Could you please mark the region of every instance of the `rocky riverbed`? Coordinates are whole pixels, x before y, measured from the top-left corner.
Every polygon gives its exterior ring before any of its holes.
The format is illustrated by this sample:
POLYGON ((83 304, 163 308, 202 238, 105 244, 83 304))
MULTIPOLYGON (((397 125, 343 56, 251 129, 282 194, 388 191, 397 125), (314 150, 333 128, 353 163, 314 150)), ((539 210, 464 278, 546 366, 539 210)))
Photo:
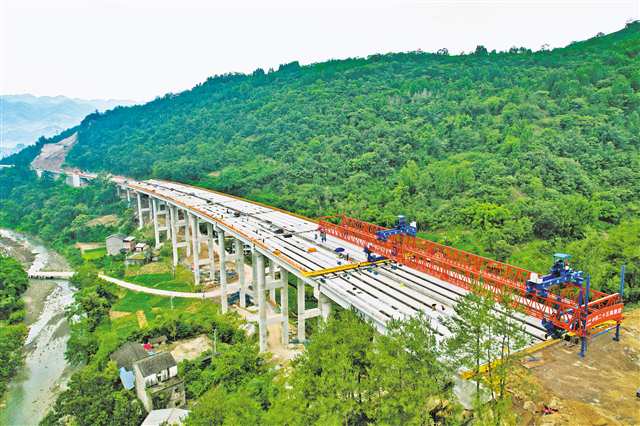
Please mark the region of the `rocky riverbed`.
MULTIPOLYGON (((25 365, 10 384, 4 406, 0 410, 0 424, 15 425, 36 425, 44 417, 67 382, 73 370, 64 360, 64 353, 69 335, 68 325, 64 313, 65 308, 72 302, 74 290, 66 280, 30 280, 30 285, 24 296, 26 311, 26 323, 30 328, 25 344, 25 365)), ((35 239, 7 230, 0 230, 0 250, 19 260, 31 272, 43 270, 70 270, 63 257, 45 247, 35 239)))

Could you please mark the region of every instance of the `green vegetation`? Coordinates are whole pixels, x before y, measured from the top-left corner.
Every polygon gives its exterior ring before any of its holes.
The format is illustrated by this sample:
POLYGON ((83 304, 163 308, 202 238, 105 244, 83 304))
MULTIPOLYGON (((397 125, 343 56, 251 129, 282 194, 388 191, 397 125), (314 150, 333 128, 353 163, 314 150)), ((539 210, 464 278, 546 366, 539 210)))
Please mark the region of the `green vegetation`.
MULTIPOLYGON (((8 169, 0 169, 0 226, 37 236, 57 251, 63 254, 74 266, 84 263, 79 250, 72 246, 76 242, 103 242, 106 236, 115 232, 126 232, 132 228, 132 215, 123 215, 125 204, 117 197, 114 187, 105 179, 100 179, 94 184, 84 188, 73 188, 65 184, 62 180, 58 181, 49 178, 37 179, 35 173, 22 166, 8 169), (88 225, 89 220, 108 214, 119 214, 122 219, 117 225, 88 225)), ((98 258, 99 252, 89 252, 88 256, 98 258)))
MULTIPOLYGON (((415 52, 329 62, 302 67, 293 62, 274 71, 213 77, 189 91, 141 105, 88 116, 76 129, 80 140, 67 157, 69 164, 94 171, 108 171, 136 177, 159 177, 189 182, 247 197, 310 216, 341 212, 389 226, 397 213, 416 219, 425 235, 440 242, 540 271, 548 269, 550 253, 564 251, 574 254, 577 267, 593 274, 594 287, 616 292, 620 265, 627 264, 627 302, 640 300, 640 23, 633 23, 622 31, 550 51, 489 52, 480 46, 473 54, 456 56, 415 52)), ((519 327, 496 316, 481 296, 467 296, 450 325, 454 336, 439 348, 424 317, 393 325, 383 337, 349 311, 339 313, 313 333, 306 351, 285 370, 276 371, 239 329, 237 319, 221 315, 213 304, 150 296, 121 290, 96 278, 97 267, 125 276, 120 262, 109 257, 85 260, 69 247, 74 241, 96 241, 117 230, 132 228, 127 220, 110 227, 88 227, 89 216, 124 212, 124 207, 104 180, 87 189, 74 189, 50 180, 36 180, 25 167, 37 152, 37 146, 4 161, 20 164, 16 169, 0 170, 0 225, 39 235, 80 265, 74 282, 79 289, 69 313, 72 328, 67 353, 70 362, 86 365, 74 376, 44 424, 139 424, 143 412, 132 393, 122 390, 108 355, 123 342, 164 334, 174 339, 205 333, 220 340, 218 354, 181 365, 192 407, 189 424, 458 424, 468 421, 478 424, 513 423, 509 399, 510 351, 522 345, 519 327), (490 392, 487 404, 478 397, 473 419, 466 419, 451 392, 456 367, 475 368, 486 360, 493 361, 487 375, 474 378, 490 392), (142 310, 146 326, 135 316, 142 310)), ((162 271, 128 276, 145 285, 167 288, 185 284, 162 271)))
POLYGON ((109 425, 114 424, 137 425, 142 421, 144 410, 132 391, 125 391, 120 383, 116 366, 109 360, 109 355, 126 341, 143 342, 150 338, 165 335, 172 341, 204 334, 213 335, 215 329, 216 338, 223 344, 233 346, 237 344, 256 345, 247 342, 234 317, 221 315, 217 306, 208 301, 163 298, 125 290, 100 280, 94 266, 88 263, 78 268, 71 282, 79 289, 74 296, 74 302, 68 310, 67 314, 71 329, 71 335, 67 345, 66 357, 71 363, 84 366, 72 376, 68 389, 59 396, 53 409, 43 421, 45 425, 66 424, 69 417, 79 424, 109 425), (137 311, 144 311, 147 324, 141 327, 136 316, 137 311), (111 319, 110 312, 121 314, 111 319))
POLYGON ((18 261, 8 256, 0 255, 0 401, 3 400, 8 383, 18 370, 22 363, 23 357, 22 345, 27 334, 27 328, 23 322, 24 316, 24 304, 21 297, 28 286, 28 276, 18 261))
POLYGON ((193 285, 181 280, 174 279, 172 273, 161 273, 159 274, 146 274, 134 276, 129 278, 129 281, 148 287, 171 291, 192 292, 193 290, 193 285))
MULTIPOLYGON (((258 200, 314 217, 341 212, 382 224, 391 224, 397 213, 417 220, 420 228, 439 241, 542 272, 547 270, 551 253, 583 247, 571 243, 592 237, 614 247, 620 243, 606 236, 627 235, 640 211, 640 23, 633 23, 621 31, 554 50, 536 52, 515 48, 507 52, 489 52, 480 47, 473 54, 454 56, 416 52, 381 55, 301 66, 295 62, 266 73, 259 69, 250 75, 233 74, 213 77, 189 91, 168 95, 147 104, 88 116, 77 129, 80 142, 69 152, 68 163, 85 169, 109 171, 137 177, 159 177, 191 182, 258 200)), ((593 263, 609 263, 613 271, 633 259, 617 251, 609 259, 593 251, 594 258, 577 258, 577 267, 588 271, 593 263)), ((628 276, 630 300, 637 300, 640 276, 635 268, 628 276)), ((606 272, 593 286, 613 292, 617 287, 606 272)))
POLYGON ((106 248, 100 247, 102 248, 88 249, 84 250, 82 254, 82 258, 85 260, 95 260, 100 259, 106 256, 107 254, 106 248))

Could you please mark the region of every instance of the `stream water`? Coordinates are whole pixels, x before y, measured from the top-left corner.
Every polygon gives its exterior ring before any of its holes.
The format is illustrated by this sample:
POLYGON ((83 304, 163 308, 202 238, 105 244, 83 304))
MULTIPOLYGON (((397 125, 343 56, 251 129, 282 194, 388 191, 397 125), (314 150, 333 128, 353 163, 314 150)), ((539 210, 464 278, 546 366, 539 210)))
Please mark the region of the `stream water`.
MULTIPOLYGON (((29 288, 24 295, 26 314, 25 321, 30 328, 25 343, 25 364, 9 386, 5 406, 0 408, 0 425, 22 426, 27 425, 37 425, 46 414, 65 385, 73 370, 65 361, 64 354, 69 336, 68 326, 64 313, 65 308, 72 302, 74 290, 66 280, 30 280, 29 288)), ((48 249, 35 239, 10 231, 0 229, 0 249, 19 260, 31 272, 43 270, 70 270, 63 257, 48 249)))

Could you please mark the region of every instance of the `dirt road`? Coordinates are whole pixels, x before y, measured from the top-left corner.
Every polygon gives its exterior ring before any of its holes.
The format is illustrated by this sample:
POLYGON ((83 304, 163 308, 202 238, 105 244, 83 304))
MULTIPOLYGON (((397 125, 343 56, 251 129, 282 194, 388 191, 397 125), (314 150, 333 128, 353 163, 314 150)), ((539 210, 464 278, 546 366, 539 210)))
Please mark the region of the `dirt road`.
POLYGON ((578 357, 579 347, 562 343, 543 350, 534 355, 540 359, 536 366, 523 376, 523 383, 529 391, 528 399, 535 404, 527 404, 530 410, 523 410, 520 424, 528 424, 597 426, 612 425, 640 425, 640 400, 635 394, 640 386, 640 308, 626 313, 626 318, 623 324, 620 343, 612 340, 613 333, 604 334, 595 338, 590 342, 585 359, 578 357), (540 415, 544 404, 559 411, 550 415, 540 415), (534 406, 537 413, 532 413, 534 406))

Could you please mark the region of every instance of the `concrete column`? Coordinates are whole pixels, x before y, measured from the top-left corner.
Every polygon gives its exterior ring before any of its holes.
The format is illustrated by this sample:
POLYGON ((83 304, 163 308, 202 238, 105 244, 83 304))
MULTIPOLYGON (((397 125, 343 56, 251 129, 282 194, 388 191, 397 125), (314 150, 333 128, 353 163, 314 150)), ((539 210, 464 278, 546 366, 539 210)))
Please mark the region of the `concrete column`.
POLYGON ((288 315, 289 311, 288 306, 288 272, 281 268, 280 272, 282 285, 280 297, 281 310, 282 320, 282 329, 281 333, 282 337, 282 344, 286 346, 289 342, 289 322, 288 315))
POLYGON ((172 249, 173 259, 173 263, 174 269, 178 265, 179 259, 178 255, 177 228, 178 215, 176 206, 168 206, 169 210, 169 214, 171 231, 172 249))
POLYGON ((257 278, 257 301, 259 309, 259 349, 261 353, 267 351, 267 324, 266 319, 267 315, 265 295, 265 276, 264 257, 258 253, 256 257, 257 269, 258 273, 257 278))
MULTIPOLYGON (((256 248, 252 248, 252 280, 251 282, 252 288, 255 292, 257 288, 257 253, 255 249, 256 248)), ((256 304, 255 295, 254 298, 253 303, 256 304)))
POLYGON ((246 285, 245 276, 244 249, 242 241, 235 239, 236 265, 236 270, 238 277, 240 289, 239 291, 240 307, 245 308, 246 306, 246 285))
MULTIPOLYGON (((270 258, 269 261, 269 275, 272 282, 275 281, 275 272, 274 263, 270 258)), ((271 302, 276 303, 276 290, 274 289, 270 289, 269 292, 269 298, 271 302)))
POLYGON ((226 313, 228 309, 227 288, 227 278, 225 260, 226 262, 225 239, 225 235, 223 229, 217 228, 218 240, 219 257, 220 269, 219 267, 220 275, 221 301, 221 307, 222 313, 226 313))
POLYGON ((297 296, 298 318, 298 324, 297 328, 298 340, 302 343, 305 339, 305 285, 302 279, 298 278, 297 283, 297 296))
POLYGON ((207 246, 210 270, 209 271, 209 279, 213 282, 215 278, 215 266, 214 247, 213 224, 207 222, 207 246))
POLYGON ((190 234, 189 213, 185 210, 183 210, 184 220, 184 230, 186 245, 186 253, 187 257, 191 255, 191 238, 190 234))
POLYGON ((160 247, 160 236, 159 232, 158 213, 158 201, 156 198, 152 198, 154 199, 151 199, 152 218, 154 226, 155 247, 156 249, 160 247))
POLYGON ((131 194, 129 189, 127 187, 126 191, 127 201, 128 206, 131 206, 131 194))
POLYGON ((325 321, 327 320, 330 314, 331 310, 331 302, 329 298, 325 295, 320 292, 319 294, 318 301, 319 309, 320 307, 321 318, 325 321))
POLYGON ((136 193, 137 197, 138 217, 138 229, 142 229, 144 225, 144 220, 143 216, 142 205, 141 195, 138 191, 138 193, 136 193))
POLYGON ((193 255, 192 260, 194 277, 195 285, 200 285, 200 246, 199 241, 198 222, 198 218, 190 213, 188 216, 191 229, 192 239, 192 251, 193 255))

